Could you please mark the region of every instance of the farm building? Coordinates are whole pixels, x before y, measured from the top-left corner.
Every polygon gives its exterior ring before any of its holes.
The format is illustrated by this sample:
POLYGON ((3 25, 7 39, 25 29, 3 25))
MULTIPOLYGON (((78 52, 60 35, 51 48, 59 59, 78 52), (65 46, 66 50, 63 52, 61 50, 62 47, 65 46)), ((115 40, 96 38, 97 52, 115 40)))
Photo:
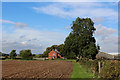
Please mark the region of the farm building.
POLYGON ((63 57, 59 54, 59 50, 58 52, 55 48, 55 50, 53 50, 49 53, 48 54, 48 59, 54 59, 61 58, 65 58, 63 57))

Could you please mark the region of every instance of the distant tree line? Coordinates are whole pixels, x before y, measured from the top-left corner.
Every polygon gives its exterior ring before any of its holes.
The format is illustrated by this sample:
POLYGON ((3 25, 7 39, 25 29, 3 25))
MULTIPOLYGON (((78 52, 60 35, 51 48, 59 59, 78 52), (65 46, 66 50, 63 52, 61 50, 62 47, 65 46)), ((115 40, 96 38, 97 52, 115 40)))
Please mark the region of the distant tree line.
POLYGON ((33 55, 30 49, 25 50, 21 50, 18 55, 17 53, 16 55, 16 50, 13 49, 9 54, 7 54, 0 52, 0 55, 7 59, 7 58, 14 59, 18 59, 16 57, 18 56, 22 59, 29 60, 34 59, 32 58, 36 55, 34 53, 33 55))

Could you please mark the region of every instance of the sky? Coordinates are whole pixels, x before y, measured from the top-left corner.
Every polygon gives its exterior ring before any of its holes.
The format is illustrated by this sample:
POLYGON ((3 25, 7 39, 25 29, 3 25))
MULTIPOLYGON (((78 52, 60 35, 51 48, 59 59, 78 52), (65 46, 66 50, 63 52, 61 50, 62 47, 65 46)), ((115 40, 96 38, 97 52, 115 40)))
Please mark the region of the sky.
POLYGON ((2 19, 0 19, 0 23, 2 23, 2 39, 0 39, 0 42, 2 42, 2 52, 9 54, 12 49, 16 49, 18 54, 20 50, 29 49, 31 49, 32 53, 37 54, 42 54, 48 46, 55 45, 63 44, 66 38, 72 30, 70 29, 72 22, 73 21, 78 17, 83 18, 87 18, 87 17, 91 18, 94 22, 94 26, 96 29, 94 36, 96 40, 96 44, 99 44, 101 49, 100 51, 101 51, 112 54, 118 53, 118 3, 116 2, 3 2, 2 5, 2 19))

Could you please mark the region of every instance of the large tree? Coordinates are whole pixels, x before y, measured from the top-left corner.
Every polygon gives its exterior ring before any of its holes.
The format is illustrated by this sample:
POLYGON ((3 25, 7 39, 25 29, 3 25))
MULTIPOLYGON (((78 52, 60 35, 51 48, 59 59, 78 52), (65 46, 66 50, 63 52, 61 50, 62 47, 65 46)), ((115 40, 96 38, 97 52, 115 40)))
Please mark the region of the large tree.
POLYGON ((79 17, 74 21, 73 21, 71 29, 72 29, 71 33, 69 35, 66 39, 64 43, 64 45, 63 52, 66 57, 72 58, 77 57, 81 57, 79 56, 93 59, 95 59, 95 57, 98 52, 98 51, 95 41, 96 43, 95 37, 94 39, 93 34, 95 31, 96 30, 94 26, 94 22, 89 18, 79 18, 79 17))

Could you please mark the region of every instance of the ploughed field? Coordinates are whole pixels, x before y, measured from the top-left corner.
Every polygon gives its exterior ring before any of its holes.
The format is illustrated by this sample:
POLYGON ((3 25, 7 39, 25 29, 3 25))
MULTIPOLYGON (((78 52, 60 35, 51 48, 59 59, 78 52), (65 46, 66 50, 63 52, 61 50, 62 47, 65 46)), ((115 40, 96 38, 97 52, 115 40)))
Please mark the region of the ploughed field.
POLYGON ((73 66, 72 61, 56 61, 58 60, 54 61, 56 60, 50 61, 20 61, 13 60, 9 61, 2 61, 2 77, 5 78, 29 78, 27 79, 34 78, 70 78, 72 74, 73 68, 73 66))

